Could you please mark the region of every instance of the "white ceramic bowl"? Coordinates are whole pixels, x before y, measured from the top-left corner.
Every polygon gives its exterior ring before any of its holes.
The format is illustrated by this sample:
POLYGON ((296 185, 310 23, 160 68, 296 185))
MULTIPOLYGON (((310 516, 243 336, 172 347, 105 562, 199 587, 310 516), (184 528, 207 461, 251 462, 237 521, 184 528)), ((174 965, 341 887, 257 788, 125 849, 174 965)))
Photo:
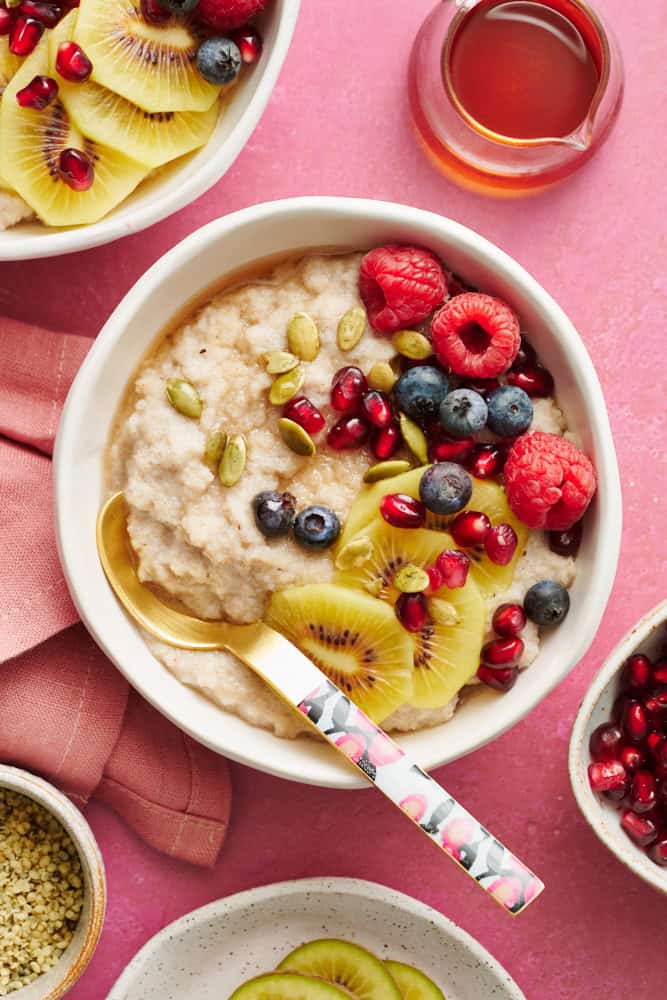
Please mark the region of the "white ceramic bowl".
POLYGON ((205 147, 165 167, 154 177, 142 183, 137 190, 103 219, 92 225, 62 229, 49 228, 35 222, 26 222, 0 233, 0 261, 42 258, 77 252, 108 243, 146 228, 164 219, 192 202, 214 185, 230 167, 245 145, 259 121, 268 102, 287 54, 298 16, 300 0, 273 0, 259 21, 264 43, 264 51, 257 65, 245 73, 229 105, 205 147))
POLYGON ((70 944, 57 963, 46 973, 29 985, 11 995, 22 1000, 57 1000, 69 991, 90 962, 102 931, 106 904, 106 884, 103 860, 93 833, 85 819, 67 797, 46 781, 26 771, 0 764, 0 787, 14 791, 34 800, 54 815, 71 837, 80 857, 84 879, 84 904, 80 920, 70 944))
POLYGON ((169 1000, 186 996, 191 1000, 221 1000, 249 978, 271 970, 293 948, 309 940, 325 937, 347 938, 381 955, 419 966, 441 986, 448 1000, 525 1000, 523 993, 499 963, 472 937, 437 911, 410 897, 374 883, 350 879, 319 879, 279 883, 241 893, 192 911, 162 930, 141 949, 113 987, 106 1000, 169 1000))
POLYGON ((620 826, 620 813, 614 804, 591 790, 586 771, 591 761, 588 747, 590 735, 597 726, 609 721, 614 700, 619 692, 619 672, 626 659, 637 651, 652 657, 663 649, 667 635, 667 599, 651 611, 628 633, 610 655, 594 679, 583 700, 574 723, 569 748, 569 773, 576 801, 590 827, 621 863, 653 887, 667 894, 667 869, 657 865, 648 858, 644 851, 630 840, 620 826))
POLYGON ((102 496, 102 454, 117 405, 143 354, 182 304, 225 275, 251 261, 303 247, 369 247, 391 240, 428 245, 471 283, 508 300, 518 310, 534 344, 557 380, 559 399, 573 428, 577 429, 599 472, 599 495, 588 516, 567 625, 545 637, 538 660, 520 678, 513 691, 502 697, 487 689, 476 692, 448 724, 402 737, 400 743, 429 770, 464 755, 501 734, 536 706, 584 655, 598 627, 614 578, 621 534, 621 499, 615 452, 600 386, 586 349, 567 317, 540 285, 510 257, 475 233, 446 218, 407 207, 367 200, 307 198, 256 206, 218 220, 194 233, 162 258, 134 286, 106 323, 72 387, 60 425, 55 457, 56 524, 60 555, 73 598, 94 638, 138 690, 181 728, 216 751, 249 765, 296 781, 336 787, 357 787, 363 782, 329 747, 308 740, 284 741, 227 713, 180 684, 152 657, 133 624, 126 618, 104 579, 95 548, 95 520, 102 496))

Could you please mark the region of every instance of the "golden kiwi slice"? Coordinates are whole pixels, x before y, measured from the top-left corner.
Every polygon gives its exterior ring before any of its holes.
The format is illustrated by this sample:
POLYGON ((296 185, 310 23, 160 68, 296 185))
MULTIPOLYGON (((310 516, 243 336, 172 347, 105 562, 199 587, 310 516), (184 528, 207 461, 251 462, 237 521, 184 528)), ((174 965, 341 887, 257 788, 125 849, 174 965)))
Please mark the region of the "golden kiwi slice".
POLYGON ((74 40, 81 46, 93 65, 92 80, 116 93, 149 112, 182 111, 208 111, 220 95, 220 88, 209 84, 198 71, 196 57, 200 39, 194 25, 187 19, 174 17, 159 24, 150 24, 143 18, 138 0, 86 0, 79 9, 74 40))
POLYGON ((386 959, 385 965, 400 989, 403 1000, 446 1000, 444 994, 434 982, 420 970, 410 965, 386 959))
POLYGON ((322 980, 293 973, 277 972, 257 977, 241 985, 231 996, 228 1000, 341 1000, 350 999, 348 993, 322 980))
POLYGON ((363 948, 350 942, 337 939, 320 939, 305 943, 286 956, 278 967, 278 971, 288 971, 319 978, 347 990, 352 996, 361 1000, 402 1000, 402 995, 388 969, 375 955, 363 948))
POLYGON ((374 720, 380 722, 410 698, 412 683, 412 645, 407 632, 401 627, 389 605, 361 592, 330 584, 313 584, 275 592, 270 601, 265 620, 303 651, 351 700, 374 720))
POLYGON ((57 99, 42 111, 20 107, 15 98, 17 92, 29 83, 35 75, 48 73, 48 43, 44 38, 7 87, 0 109, 0 130, 2 137, 0 152, 0 172, 46 224, 53 226, 67 226, 94 223, 127 197, 147 173, 146 168, 117 151, 96 143, 81 134, 71 122, 63 104, 57 99), (81 151, 94 166, 94 181, 86 191, 74 190, 60 177, 59 158, 62 151, 69 148, 81 151))
POLYGON ((11 53, 9 49, 9 40, 7 35, 0 38, 0 99, 12 78, 21 66, 23 62, 22 58, 11 53))
POLYGON ((61 78, 54 69, 59 44, 74 37, 78 11, 74 10, 49 33, 49 53, 50 75, 58 80, 60 97, 71 119, 82 132, 97 142, 119 150, 151 169, 155 168, 204 145, 210 137, 217 122, 219 110, 216 102, 206 111, 165 111, 150 113, 116 93, 90 80, 84 83, 70 82, 61 78))

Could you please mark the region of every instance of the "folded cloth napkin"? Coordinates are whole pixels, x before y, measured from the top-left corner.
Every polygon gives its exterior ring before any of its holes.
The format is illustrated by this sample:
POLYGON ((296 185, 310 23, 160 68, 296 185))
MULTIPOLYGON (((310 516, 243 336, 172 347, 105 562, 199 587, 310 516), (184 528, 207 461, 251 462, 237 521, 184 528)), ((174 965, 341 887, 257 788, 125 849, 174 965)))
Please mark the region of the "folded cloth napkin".
POLYGON ((52 520, 51 456, 57 423, 67 391, 91 343, 86 338, 54 333, 0 318, 0 561, 3 571, 0 575, 0 761, 33 769, 53 780, 82 805, 92 797, 113 807, 147 843, 168 854, 204 867, 215 863, 227 829, 231 797, 228 763, 190 739, 159 715, 133 691, 88 636, 69 597, 57 557, 52 520))

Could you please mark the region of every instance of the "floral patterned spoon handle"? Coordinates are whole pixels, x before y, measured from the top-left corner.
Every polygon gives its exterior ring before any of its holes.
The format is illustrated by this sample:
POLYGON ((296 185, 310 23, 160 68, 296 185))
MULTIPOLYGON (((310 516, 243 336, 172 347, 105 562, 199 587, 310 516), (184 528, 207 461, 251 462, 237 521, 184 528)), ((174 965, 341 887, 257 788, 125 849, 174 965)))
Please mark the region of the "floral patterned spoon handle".
POLYGON ((298 708, 338 751, 346 755, 379 790, 509 913, 520 914, 544 889, 544 884, 432 778, 409 759, 402 749, 364 714, 342 691, 322 675, 322 682, 299 704, 298 708))
POLYGON ((126 509, 122 492, 109 499, 98 515, 97 542, 101 563, 113 591, 131 617, 150 633, 170 645, 191 650, 227 649, 243 661, 294 709, 302 713, 330 744, 358 767, 370 781, 509 913, 520 914, 543 890, 543 883, 416 764, 299 650, 283 636, 262 622, 240 625, 197 619, 165 604, 139 580, 130 552, 126 531, 126 509))

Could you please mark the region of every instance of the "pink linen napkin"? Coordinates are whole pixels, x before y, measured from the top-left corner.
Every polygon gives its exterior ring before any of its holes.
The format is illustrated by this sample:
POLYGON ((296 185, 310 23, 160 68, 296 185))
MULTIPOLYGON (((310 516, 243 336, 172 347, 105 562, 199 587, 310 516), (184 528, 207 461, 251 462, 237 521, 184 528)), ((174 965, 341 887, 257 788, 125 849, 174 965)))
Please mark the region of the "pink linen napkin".
POLYGON ((88 636, 69 597, 56 552, 52 520, 51 456, 57 423, 69 386, 91 343, 86 338, 54 333, 0 318, 0 563, 0 760, 35 770, 53 780, 82 805, 92 797, 113 807, 147 843, 168 854, 204 867, 214 864, 224 839, 229 819, 231 791, 228 763, 181 733, 135 693, 88 636))

